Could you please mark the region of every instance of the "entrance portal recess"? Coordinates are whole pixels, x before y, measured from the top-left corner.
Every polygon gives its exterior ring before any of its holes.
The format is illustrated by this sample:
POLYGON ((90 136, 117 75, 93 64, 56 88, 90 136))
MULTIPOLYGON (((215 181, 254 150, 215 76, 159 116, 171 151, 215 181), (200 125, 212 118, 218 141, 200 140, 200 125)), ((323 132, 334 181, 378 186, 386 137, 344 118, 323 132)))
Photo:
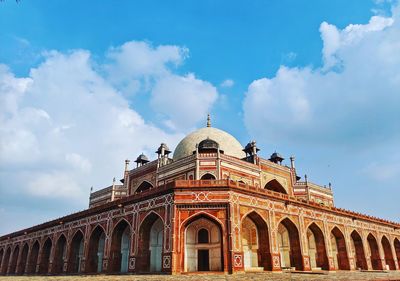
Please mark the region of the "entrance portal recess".
POLYGON ((208 271, 210 270, 209 265, 209 250, 199 249, 198 252, 198 271, 208 271))

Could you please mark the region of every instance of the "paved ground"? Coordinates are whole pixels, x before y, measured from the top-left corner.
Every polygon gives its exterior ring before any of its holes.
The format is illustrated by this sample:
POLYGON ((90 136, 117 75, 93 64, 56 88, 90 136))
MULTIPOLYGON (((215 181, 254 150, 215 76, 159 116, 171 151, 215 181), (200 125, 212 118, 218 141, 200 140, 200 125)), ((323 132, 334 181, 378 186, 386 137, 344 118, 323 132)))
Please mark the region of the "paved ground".
POLYGON ((352 272, 354 273, 345 272, 317 274, 295 273, 251 273, 231 275, 218 274, 174 275, 176 276, 166 275, 108 275, 86 276, 14 276, 0 277, 0 281, 43 281, 41 280, 50 281, 125 281, 194 281, 198 280, 203 281, 245 281, 249 280, 253 281, 272 280, 286 281, 297 280, 310 280, 315 281, 319 280, 354 281, 375 280, 373 281, 393 280, 400 281, 400 271, 388 273, 382 272, 352 272))

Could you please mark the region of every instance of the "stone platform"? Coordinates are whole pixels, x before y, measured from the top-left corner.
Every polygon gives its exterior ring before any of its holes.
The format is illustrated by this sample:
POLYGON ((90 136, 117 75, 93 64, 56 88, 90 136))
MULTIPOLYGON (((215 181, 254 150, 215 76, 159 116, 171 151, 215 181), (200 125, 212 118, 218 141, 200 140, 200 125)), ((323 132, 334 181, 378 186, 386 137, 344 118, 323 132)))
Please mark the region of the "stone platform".
POLYGON ((168 275, 119 275, 71 276, 10 276, 0 277, 0 281, 40 281, 44 280, 51 281, 124 281, 192 281, 198 280, 205 281, 245 281, 249 280, 253 281, 272 280, 288 281, 297 280, 314 280, 312 281, 323 280, 352 281, 358 281, 371 280, 375 281, 382 280, 400 281, 400 271, 396 272, 353 272, 319 273, 271 273, 267 272, 261 273, 252 273, 229 275, 208 273, 206 274, 198 274, 168 275))

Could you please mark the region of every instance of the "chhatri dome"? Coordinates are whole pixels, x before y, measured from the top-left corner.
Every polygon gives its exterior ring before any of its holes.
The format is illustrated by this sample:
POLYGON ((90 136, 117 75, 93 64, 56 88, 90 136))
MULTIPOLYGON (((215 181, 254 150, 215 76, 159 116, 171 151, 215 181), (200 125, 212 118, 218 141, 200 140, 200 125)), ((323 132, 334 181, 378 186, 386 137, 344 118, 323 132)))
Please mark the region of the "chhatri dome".
POLYGON ((191 133, 181 140, 177 146, 174 152, 173 157, 174 160, 177 160, 193 154, 196 149, 196 145, 203 141, 207 139, 214 141, 219 144, 219 149, 223 151, 227 155, 236 157, 241 159, 246 156, 242 150, 244 149, 237 139, 228 133, 222 130, 215 128, 211 127, 210 121, 210 117, 208 115, 207 122, 207 127, 199 129, 191 133))

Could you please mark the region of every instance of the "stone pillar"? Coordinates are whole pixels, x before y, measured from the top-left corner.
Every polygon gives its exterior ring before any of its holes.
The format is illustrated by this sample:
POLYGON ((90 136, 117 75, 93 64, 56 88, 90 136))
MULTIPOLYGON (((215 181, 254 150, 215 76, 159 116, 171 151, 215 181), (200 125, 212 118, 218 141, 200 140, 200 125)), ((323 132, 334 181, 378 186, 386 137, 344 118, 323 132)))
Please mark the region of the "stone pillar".
POLYGON ((388 240, 389 239, 390 239, 389 242, 391 249, 392 254, 395 265, 396 270, 400 270, 399 264, 396 253, 394 245, 394 237, 389 236, 388 240))
POLYGON ((378 237, 382 238, 382 235, 379 233, 377 233, 377 242, 378 246, 379 254, 382 265, 382 269, 385 270, 386 270, 386 264, 387 266, 385 256, 382 244, 382 239, 379 239, 378 237))
POLYGON ((19 252, 16 264, 15 274, 17 275, 21 274, 21 265, 20 265, 22 253, 23 251, 23 245, 24 247, 23 243, 20 243, 19 248, 19 252))
POLYGON ((302 214, 302 211, 300 211, 299 218, 299 230, 298 228, 299 234, 300 246, 301 250, 303 266, 303 270, 306 271, 310 271, 311 269, 310 259, 308 251, 308 247, 307 236, 306 230, 304 224, 304 218, 302 214))
POLYGON ((367 235, 365 230, 363 230, 361 234, 362 236, 363 247, 364 253, 367 263, 368 270, 373 270, 371 259, 371 252, 368 240, 367 239, 367 235))

